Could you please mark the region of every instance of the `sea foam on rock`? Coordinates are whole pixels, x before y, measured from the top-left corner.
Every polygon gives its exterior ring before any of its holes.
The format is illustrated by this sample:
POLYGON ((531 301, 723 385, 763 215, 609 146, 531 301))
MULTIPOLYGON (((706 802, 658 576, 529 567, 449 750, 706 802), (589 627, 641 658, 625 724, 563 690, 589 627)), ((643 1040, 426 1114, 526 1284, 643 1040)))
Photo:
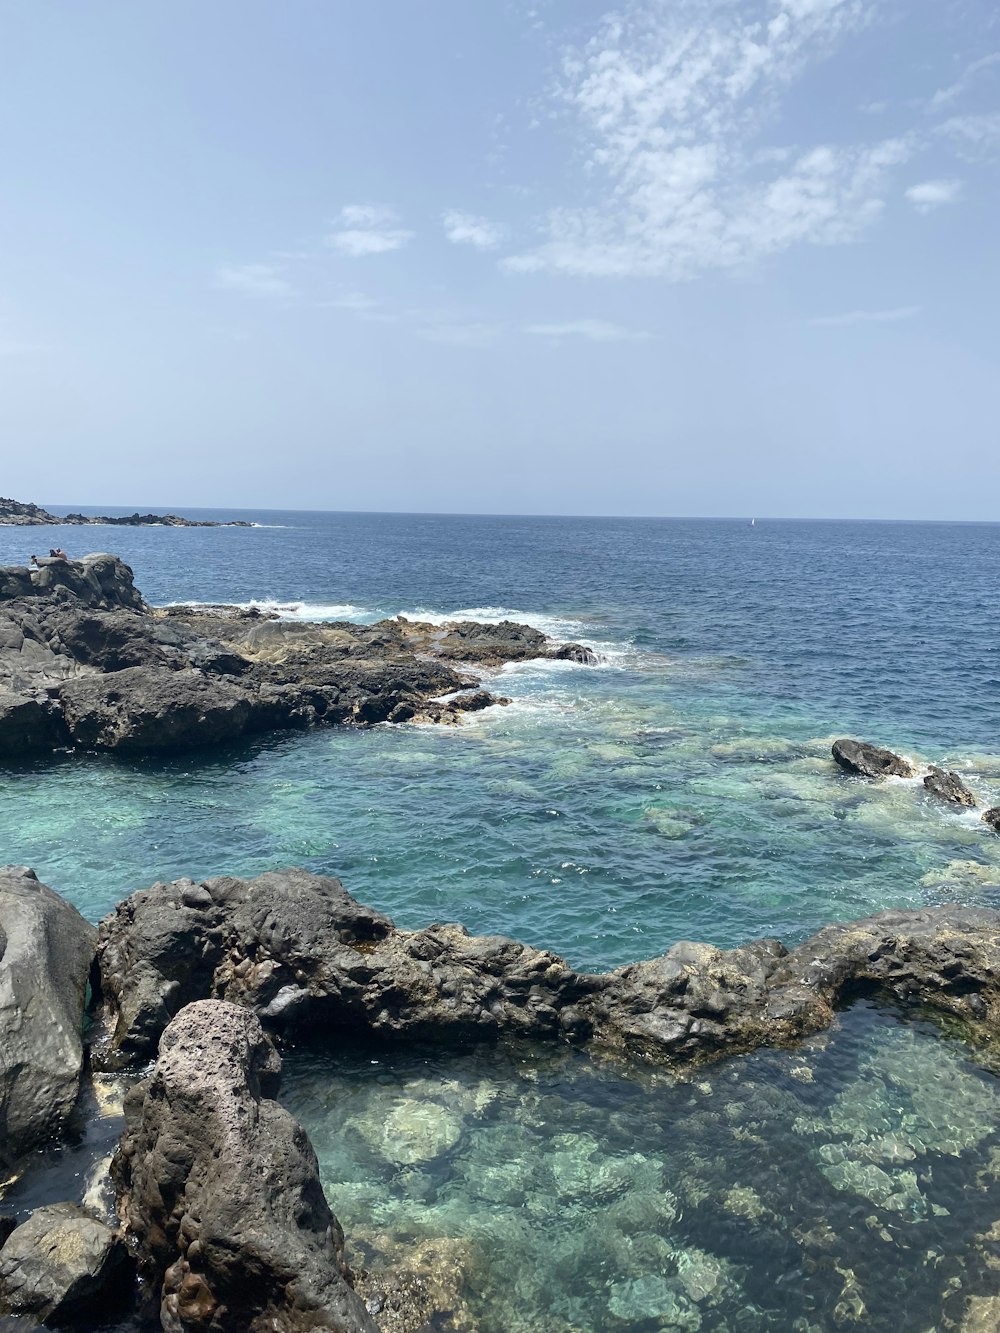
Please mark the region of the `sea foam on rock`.
POLYGON ((140 1274, 153 1292, 165 1333, 306 1333, 378 1333, 377 1326, 354 1290, 343 1257, 343 1234, 323 1195, 314 1151, 298 1122, 274 1100, 280 1081, 280 1059, 251 1011, 215 1000, 188 1005, 165 1029, 152 1075, 126 1098, 126 1129, 112 1167, 122 1219, 138 1257, 140 1274))
POLYGON ((21 866, 0 867, 0 1166, 9 1166, 57 1132, 72 1111, 78 1094, 83 1055, 81 1032, 88 977, 97 937, 96 931, 72 906, 38 880, 34 872, 21 866))

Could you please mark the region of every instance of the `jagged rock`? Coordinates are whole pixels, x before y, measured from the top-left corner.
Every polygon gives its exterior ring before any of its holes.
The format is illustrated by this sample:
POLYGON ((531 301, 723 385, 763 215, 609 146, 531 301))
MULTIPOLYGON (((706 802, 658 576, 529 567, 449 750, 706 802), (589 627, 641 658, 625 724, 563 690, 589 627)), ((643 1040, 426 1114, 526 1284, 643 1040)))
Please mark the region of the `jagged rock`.
POLYGON ((994 832, 1000 833, 1000 807, 993 807, 984 812, 982 819, 994 832))
POLYGON ((884 913, 858 922, 829 926, 791 952, 776 940, 761 940, 727 951, 682 941, 662 957, 599 975, 576 973, 556 956, 502 937, 472 937, 459 925, 437 925, 413 932, 396 929, 390 919, 355 902, 337 881, 290 869, 247 881, 229 878, 158 885, 133 895, 101 924, 95 984, 115 1027, 105 1062, 114 1065, 149 1056, 160 1032, 182 1005, 209 995, 247 1006, 268 1023, 365 1034, 371 1039, 484 1040, 505 1034, 585 1040, 646 1059, 681 1064, 768 1044, 786 1044, 829 1025, 837 1004, 858 988, 886 988, 1000 1030, 1000 913, 958 907, 884 913))
POLYGON ((915 771, 905 760, 892 752, 865 742, 844 738, 834 742, 832 749, 834 759, 846 772, 874 779, 890 776, 912 777, 915 771))
POLYGON ((161 1325, 167 1333, 305 1333, 378 1333, 377 1327, 353 1289, 343 1256, 343 1234, 323 1195, 315 1155, 303 1128, 273 1099, 280 1083, 280 1060, 256 1017, 246 1009, 211 1000, 187 1006, 165 1029, 153 1074, 126 1098, 126 1129, 112 1167, 122 1219, 137 1253, 140 1273, 159 1303, 161 1325))
POLYGON ((60 1203, 37 1209, 26 1222, 17 1227, 0 1251, 0 1307, 13 1314, 31 1315, 52 1327, 84 1324, 92 1328, 99 1315, 105 1318, 129 1298, 132 1280, 131 1262, 122 1237, 75 1203, 60 1203))
POLYGON ((973 808, 978 804, 975 796, 962 782, 958 774, 952 771, 945 771, 933 765, 930 771, 923 779, 923 785, 928 791, 949 803, 973 808))
POLYGON ((31 696, 19 695, 0 689, 0 753, 8 755, 18 755, 41 749, 47 749, 58 743, 61 737, 61 728, 49 704, 31 696))
POLYGON ((97 933, 70 904, 39 882, 33 871, 10 866, 0 868, 0 1166, 8 1166, 57 1132, 73 1108, 77 1096, 83 1057, 81 1035, 86 989, 97 933))

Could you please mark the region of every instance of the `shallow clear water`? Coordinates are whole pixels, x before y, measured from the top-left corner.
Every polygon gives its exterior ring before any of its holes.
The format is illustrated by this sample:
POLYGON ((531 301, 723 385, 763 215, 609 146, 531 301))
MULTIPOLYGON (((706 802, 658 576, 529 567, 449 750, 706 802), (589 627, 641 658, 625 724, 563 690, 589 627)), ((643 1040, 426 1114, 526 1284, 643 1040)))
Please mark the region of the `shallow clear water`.
POLYGON ((903 524, 535 519, 275 514, 258 530, 0 529, 0 562, 57 541, 72 552, 109 545, 130 561, 149 600, 277 601, 289 615, 510 614, 596 646, 603 665, 527 664, 504 671, 493 684, 515 704, 479 715, 460 730, 407 727, 283 736, 200 757, 134 762, 79 755, 7 766, 0 788, 0 842, 5 860, 28 863, 96 920, 125 892, 160 878, 257 871, 293 862, 341 876, 351 891, 415 927, 443 917, 554 948, 579 967, 603 967, 659 952, 683 936, 727 945, 764 933, 795 941, 828 920, 924 901, 1000 901, 1000 842, 972 814, 951 812, 911 783, 862 784, 840 776, 828 753, 836 734, 858 734, 926 759, 957 764, 984 801, 1000 802, 1000 665, 994 593, 1000 573, 1000 525, 903 524))
POLYGON ((966 1048, 923 1021, 861 1003, 839 1017, 833 1029, 790 1052, 763 1051, 698 1072, 686 1083, 661 1074, 602 1067, 582 1052, 516 1047, 444 1057, 411 1052, 373 1060, 370 1051, 332 1055, 301 1049, 286 1055, 283 1100, 308 1128, 320 1161, 324 1186, 355 1253, 375 1266, 422 1257, 440 1272, 459 1271, 460 1311, 483 1333, 605 1333, 660 1329, 781 1333, 859 1326, 888 1333, 946 1327, 943 1316, 961 1316, 967 1297, 996 1291, 996 1236, 982 1239, 1000 1218, 1000 1083, 966 1048))

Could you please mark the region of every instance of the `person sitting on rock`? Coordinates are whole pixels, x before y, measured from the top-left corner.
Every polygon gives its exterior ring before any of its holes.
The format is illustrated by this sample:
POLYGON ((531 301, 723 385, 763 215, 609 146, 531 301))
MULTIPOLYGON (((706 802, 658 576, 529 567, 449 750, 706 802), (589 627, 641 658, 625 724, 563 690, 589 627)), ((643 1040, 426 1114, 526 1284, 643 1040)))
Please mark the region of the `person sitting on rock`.
POLYGON ((56 548, 55 550, 51 550, 50 553, 53 557, 61 561, 69 562, 69 558, 61 548, 56 548))
POLYGON ((29 567, 38 568, 39 564, 37 555, 33 554, 29 558, 29 567))

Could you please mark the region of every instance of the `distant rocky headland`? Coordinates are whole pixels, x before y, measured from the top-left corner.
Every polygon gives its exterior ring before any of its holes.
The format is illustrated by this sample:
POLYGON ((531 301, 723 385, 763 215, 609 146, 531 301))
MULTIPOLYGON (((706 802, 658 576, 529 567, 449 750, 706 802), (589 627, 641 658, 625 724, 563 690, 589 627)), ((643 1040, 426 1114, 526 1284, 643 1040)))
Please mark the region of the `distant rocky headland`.
POLYGON ((254 527, 253 523, 246 520, 217 521, 213 520, 195 520, 172 514, 135 513, 127 516, 99 516, 71 513, 61 516, 53 514, 37 505, 0 497, 0 525, 14 526, 89 525, 196 527, 254 527))
POLYGON ((371 625, 286 623, 273 614, 230 606, 150 608, 134 585, 132 570, 113 554, 93 554, 78 561, 40 557, 36 567, 0 566, 0 757, 70 747, 136 754, 177 751, 232 741, 254 733, 331 724, 367 725, 415 721, 455 723, 468 713, 508 701, 481 688, 481 669, 537 657, 592 662, 594 654, 579 644, 557 644, 532 627, 507 621, 496 624, 467 622, 433 625, 398 618, 371 625))

